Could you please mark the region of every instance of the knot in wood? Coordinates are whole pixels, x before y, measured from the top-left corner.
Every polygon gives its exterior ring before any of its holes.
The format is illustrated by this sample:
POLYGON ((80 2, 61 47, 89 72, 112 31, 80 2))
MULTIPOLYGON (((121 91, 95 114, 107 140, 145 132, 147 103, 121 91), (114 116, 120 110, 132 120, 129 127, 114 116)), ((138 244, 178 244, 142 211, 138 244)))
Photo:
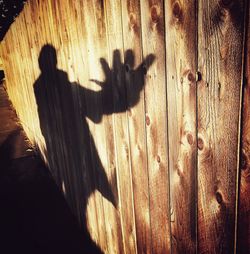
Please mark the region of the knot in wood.
POLYGON ((136 15, 134 13, 130 13, 129 16, 129 21, 130 27, 134 27, 136 24, 136 15))
POLYGON ((204 146, 204 141, 200 138, 198 138, 197 145, 199 150, 203 150, 204 146))
POLYGON ((159 164, 161 160, 159 155, 157 155, 157 161, 159 164))
POLYGON ((195 82, 195 78, 194 74, 190 71, 187 76, 188 80, 191 82, 195 82))
POLYGON ((198 82, 202 80, 202 76, 200 71, 197 71, 196 74, 196 81, 198 82))
POLYGON ((149 126, 150 124, 150 120, 149 116, 146 116, 146 125, 149 126))
POLYGON ((151 8, 151 19, 153 23, 158 23, 160 17, 160 13, 161 11, 158 5, 153 5, 151 8))
POLYGON ((217 202, 220 204, 224 201, 223 200, 222 196, 220 192, 216 192, 216 194, 215 194, 217 202))
POLYGON ((190 145, 192 145, 194 142, 192 134, 188 133, 190 134, 187 134, 187 140, 190 145))
POLYGON ((174 17, 176 21, 180 22, 182 19, 182 14, 183 16, 182 11, 180 4, 178 3, 180 2, 175 2, 173 5, 172 12, 174 17))

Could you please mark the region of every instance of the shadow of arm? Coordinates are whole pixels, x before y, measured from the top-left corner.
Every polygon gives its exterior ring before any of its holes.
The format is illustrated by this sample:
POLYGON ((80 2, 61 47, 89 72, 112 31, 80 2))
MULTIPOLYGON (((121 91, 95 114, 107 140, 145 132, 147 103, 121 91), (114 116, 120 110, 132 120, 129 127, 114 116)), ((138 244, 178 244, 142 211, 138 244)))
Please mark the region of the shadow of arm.
POLYGON ((121 63, 120 51, 115 50, 113 56, 113 68, 111 69, 105 59, 101 58, 100 61, 103 71, 105 75, 105 79, 103 82, 93 79, 89 80, 102 87, 101 90, 97 92, 87 89, 85 90, 85 94, 87 101, 91 103, 92 110, 86 112, 86 116, 96 123, 101 121, 102 115, 106 115, 123 112, 129 108, 135 106, 139 101, 140 97, 140 93, 143 89, 145 84, 145 77, 148 69, 153 63, 155 59, 155 56, 151 54, 147 56, 145 60, 135 69, 133 69, 134 65, 134 55, 132 50, 127 50, 125 54, 125 64, 121 63))

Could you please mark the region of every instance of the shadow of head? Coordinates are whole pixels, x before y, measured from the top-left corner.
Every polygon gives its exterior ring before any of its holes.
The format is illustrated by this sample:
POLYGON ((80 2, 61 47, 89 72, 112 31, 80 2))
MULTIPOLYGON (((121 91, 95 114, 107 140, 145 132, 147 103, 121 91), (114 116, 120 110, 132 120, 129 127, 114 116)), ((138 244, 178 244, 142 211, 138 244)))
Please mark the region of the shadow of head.
POLYGON ((49 44, 47 44, 43 46, 40 52, 39 59, 38 59, 40 71, 44 73, 48 72, 52 72, 57 69, 57 59, 56 50, 53 45, 49 44))

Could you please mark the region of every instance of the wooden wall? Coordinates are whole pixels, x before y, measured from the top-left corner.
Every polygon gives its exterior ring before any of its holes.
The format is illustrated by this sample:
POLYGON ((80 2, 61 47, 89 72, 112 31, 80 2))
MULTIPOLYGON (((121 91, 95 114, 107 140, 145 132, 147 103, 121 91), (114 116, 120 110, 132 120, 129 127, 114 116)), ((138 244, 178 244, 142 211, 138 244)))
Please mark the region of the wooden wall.
POLYGON ((28 136, 44 157, 77 218, 81 224, 86 224, 91 238, 104 253, 149 253, 153 254, 174 253, 249 253, 250 246, 249 129, 249 18, 249 6, 247 0, 220 1, 216 0, 207 1, 137 0, 116 1, 106 0, 59 1, 49 0, 30 0, 1 43, 1 56, 4 66, 8 92, 28 136), (52 46, 43 48, 47 43, 54 46, 57 56, 57 70, 51 68, 54 59, 52 46), (38 58, 46 65, 41 73, 38 63, 38 58), (242 134, 242 162, 240 167, 240 138, 242 134), (242 99, 244 99, 243 124, 241 120, 242 99), (245 77, 244 98, 242 92, 244 73, 245 77))

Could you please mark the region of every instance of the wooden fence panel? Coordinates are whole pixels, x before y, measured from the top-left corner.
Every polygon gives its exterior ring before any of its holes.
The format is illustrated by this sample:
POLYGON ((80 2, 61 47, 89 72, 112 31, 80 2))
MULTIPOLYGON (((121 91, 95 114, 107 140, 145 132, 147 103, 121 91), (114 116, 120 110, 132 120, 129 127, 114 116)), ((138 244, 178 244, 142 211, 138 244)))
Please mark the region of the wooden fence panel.
POLYGON ((143 70, 141 65, 142 61, 142 53, 141 48, 142 44, 141 39, 141 13, 139 1, 135 0, 127 0, 126 2, 122 1, 123 28, 124 42, 124 47, 130 51, 125 52, 126 72, 125 78, 127 90, 128 114, 128 122, 130 147, 131 167, 133 191, 136 238, 136 253, 151 253, 151 243, 150 220, 149 201, 148 172, 146 143, 145 120, 145 111, 143 85, 147 86, 147 79, 144 84, 143 70), (134 94, 137 92, 141 91, 140 94, 134 94))
MULTIPOLYGON (((123 204, 124 196, 131 195, 132 190, 131 187, 131 179, 129 174, 130 168, 129 150, 126 109, 119 113, 119 109, 123 107, 124 100, 117 101, 117 96, 116 91, 117 87, 122 90, 121 94, 125 94, 124 79, 123 50, 123 45, 122 22, 121 18, 117 19, 117 23, 113 21, 118 17, 122 16, 120 1, 112 1, 108 0, 104 2, 105 14, 107 47, 108 51, 106 64, 109 65, 110 73, 108 73, 106 69, 105 75, 106 83, 108 80, 112 83, 113 93, 113 112, 117 112, 117 114, 111 115, 104 118, 106 130, 106 149, 110 162, 109 168, 115 171, 110 175, 111 183, 115 181, 116 189, 118 184, 118 191, 112 188, 114 194, 115 194, 117 206, 113 212, 116 219, 116 226, 114 222, 111 228, 106 229, 111 232, 108 244, 110 248, 112 245, 114 250, 110 249, 110 253, 126 253, 126 246, 123 242, 124 236, 123 227, 126 227, 122 221, 125 210, 133 207, 133 203, 123 204), (127 186, 126 193, 120 187, 120 182, 125 181, 127 186), (110 135, 113 129, 113 136, 110 135), (123 175, 123 171, 127 172, 123 175)), ((105 71, 105 66, 101 59, 103 71, 105 71)), ((107 215, 105 212, 105 217, 112 213, 105 209, 107 211, 107 215)), ((111 98, 104 98, 104 102, 110 99, 111 98)), ((131 221, 133 224, 133 217, 130 217, 131 221)), ((110 85, 107 83, 102 86, 110 85)), ((105 221, 110 222, 108 218, 105 221)), ((125 231, 126 237, 128 233, 125 231)))
POLYGON ((5 71, 7 90, 26 133, 48 164, 60 188, 90 241, 91 252, 138 254, 181 253, 248 253, 250 248, 249 223, 249 123, 249 17, 247 25, 246 55, 243 122, 241 177, 238 183, 241 97, 243 67, 244 13, 249 16, 249 3, 245 0, 230 1, 218 0, 177 0, 118 0, 47 1, 29 0, 24 9, 10 28, 1 44, 0 53, 5 71), (55 68, 55 54, 57 58, 57 68, 55 68))
MULTIPOLYGON (((151 226, 151 243, 152 253, 168 253, 170 250, 170 245, 169 202, 169 193, 168 189, 169 183, 168 172, 167 119, 166 96, 165 60, 165 40, 164 17, 164 6, 163 1, 141 1, 142 25, 142 44, 143 56, 146 60, 149 54, 153 54, 155 59, 152 65, 149 69, 146 76, 147 82, 145 89, 145 102, 146 124, 147 159, 149 178, 150 220, 151 226)), ((146 65, 151 64, 149 59, 145 63, 146 65)))
POLYGON ((166 40, 166 48, 167 62, 166 60, 168 101, 169 151, 170 185, 171 205, 171 217, 172 253, 196 253, 196 194, 196 129, 196 64, 196 52, 197 48, 196 41, 196 1, 165 1, 166 40))
MULTIPOLYGON (((86 44, 82 46, 87 48, 87 62, 86 66, 88 73, 89 80, 91 79, 102 80, 104 76, 100 67, 98 69, 99 60, 102 56, 107 57, 106 46, 107 48, 106 31, 107 27, 103 18, 105 14, 104 6, 102 1, 91 0, 83 4, 85 29, 86 35, 86 44)), ((98 96, 91 97, 87 91, 85 95, 87 113, 90 117, 88 122, 90 129, 90 133, 97 133, 93 137, 94 141, 90 141, 90 146, 92 154, 91 162, 94 173, 92 177, 94 178, 95 185, 99 185, 99 189, 104 184, 98 173, 100 171, 105 174, 104 169, 106 170, 108 166, 107 153, 98 151, 104 148, 103 144, 105 144, 105 128, 103 124, 96 125, 95 122, 99 122, 102 117, 102 98, 98 96)), ((96 205, 97 225, 99 226, 98 235, 98 244, 105 254, 107 253, 112 246, 108 246, 107 226, 106 225, 104 205, 104 201, 97 193, 93 197, 95 201, 96 205)), ((88 82, 87 84, 87 88, 96 92, 98 88, 95 84, 88 82)), ((91 213, 90 209, 87 214, 91 213)))
POLYGON ((139 81, 139 77, 134 75, 134 70, 142 63, 141 40, 141 25, 140 0, 129 0, 125 1, 121 1, 122 13, 122 26, 124 50, 126 49, 124 61, 125 65, 125 82, 127 94, 128 111, 127 114, 128 139, 130 147, 129 151, 130 167, 127 171, 125 167, 120 182, 120 187, 123 188, 123 199, 127 208, 126 212, 123 211, 123 220, 124 230, 123 232, 124 246, 126 246, 126 253, 140 253, 145 243, 148 244, 147 240, 149 233, 149 229, 146 224, 144 213, 147 213, 148 209, 148 196, 143 194, 141 189, 147 191, 148 187, 147 174, 147 168, 146 161, 142 161, 142 158, 146 159, 145 136, 145 121, 144 98, 144 93, 141 91, 138 103, 131 108, 130 104, 133 100, 135 89, 135 87, 139 81), (132 188, 132 193, 130 194, 129 188, 132 188), (141 132, 137 132, 138 128, 140 128, 141 132), (139 176, 143 174, 143 178, 139 176), (144 241, 144 235, 146 239, 144 241))
MULTIPOLYGON (((67 25, 67 19, 61 11, 61 7, 60 2, 54 1, 57 18, 57 23, 62 28, 57 31, 59 34, 59 43, 58 47, 62 50, 67 46, 67 38, 72 38, 71 44, 73 43, 71 50, 76 50, 77 54, 66 55, 60 59, 62 59, 61 66, 66 66, 70 72, 72 81, 77 81, 79 85, 75 92, 79 96, 74 96, 74 99, 79 102, 80 111, 77 115, 84 116, 84 111, 92 112, 92 105, 97 102, 93 101, 84 94, 78 94, 82 86, 93 90, 93 85, 89 83, 89 79, 93 77, 91 71, 95 73, 95 78, 101 76, 99 69, 95 72, 87 66, 91 66, 92 62, 89 62, 93 50, 95 52, 95 48, 93 49, 91 39, 94 40, 91 36, 88 41, 88 34, 91 34, 91 29, 95 28, 93 35, 96 35, 96 26, 97 28, 96 20, 93 22, 91 27, 87 26, 88 18, 87 13, 92 13, 94 15, 91 5, 86 5, 79 1, 73 6, 76 10, 73 10, 72 16, 75 16, 75 20, 69 24, 69 27, 66 31, 67 25), (74 60, 73 64, 68 64, 73 56, 74 60), (66 33, 73 26, 71 34, 66 33), (73 37, 77 35, 77 38, 73 37), (91 45, 89 49, 89 45, 91 45)), ((104 242, 103 236, 106 232, 103 225, 103 214, 99 215, 102 210, 98 207, 102 206, 100 198, 100 196, 91 196, 88 200, 88 204, 86 210, 82 209, 86 214, 87 227, 94 242, 101 246, 100 241, 104 242)), ((90 174, 86 174, 83 178, 83 183, 88 191, 91 191, 91 184, 97 181, 96 176, 93 180, 90 174)), ((82 139, 80 147, 85 147, 85 149, 89 149, 90 144, 84 144, 86 141, 82 139)), ((79 116, 79 129, 81 130, 85 120, 79 116)), ((88 121, 90 128, 93 127, 91 121, 88 121)), ((83 160, 83 167, 86 167, 84 158, 83 160)), ((100 100, 98 105, 101 105, 100 100)))
POLYGON ((241 96, 242 53, 243 39, 243 1, 198 1, 198 59, 199 69, 202 79, 197 85, 198 111, 198 187, 198 253, 234 253, 234 236, 236 213, 235 215, 238 159, 239 129, 239 119, 241 96))

